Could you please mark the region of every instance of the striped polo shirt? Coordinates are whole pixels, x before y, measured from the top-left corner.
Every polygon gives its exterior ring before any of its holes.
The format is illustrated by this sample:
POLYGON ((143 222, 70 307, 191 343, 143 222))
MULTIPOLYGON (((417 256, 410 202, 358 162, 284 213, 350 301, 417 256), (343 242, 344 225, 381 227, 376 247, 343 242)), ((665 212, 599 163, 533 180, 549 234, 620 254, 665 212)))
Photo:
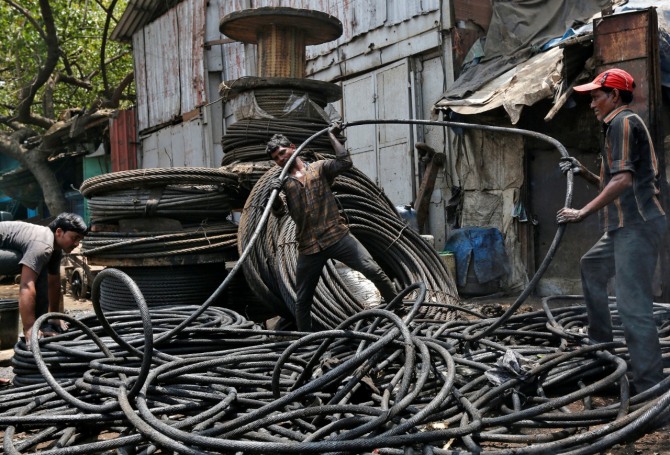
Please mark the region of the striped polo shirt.
POLYGON ((615 200, 602 209, 599 214, 601 230, 608 232, 628 225, 642 223, 664 215, 659 199, 658 174, 659 176, 658 163, 651 137, 642 119, 625 105, 614 110, 603 119, 605 142, 600 171, 601 191, 617 172, 630 171, 633 175, 633 185, 627 189, 615 200))

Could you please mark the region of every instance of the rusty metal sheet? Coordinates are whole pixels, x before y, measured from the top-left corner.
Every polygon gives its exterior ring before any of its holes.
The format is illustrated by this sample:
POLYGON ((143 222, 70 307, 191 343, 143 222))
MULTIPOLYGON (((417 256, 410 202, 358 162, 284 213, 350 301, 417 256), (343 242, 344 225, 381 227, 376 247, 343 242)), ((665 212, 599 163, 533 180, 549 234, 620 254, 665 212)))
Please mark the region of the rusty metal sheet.
POLYGON ((175 43, 175 38, 178 34, 177 19, 174 9, 154 22, 150 23, 143 29, 145 42, 144 51, 146 55, 146 100, 144 100, 148 105, 148 127, 164 123, 180 114, 180 91, 178 74, 179 66, 179 60, 175 43))
POLYGON ((635 14, 620 14, 607 19, 598 24, 595 42, 596 56, 601 62, 621 62, 640 58, 647 59, 649 47, 649 20, 646 14, 635 14))
POLYGON ((123 110, 118 112, 118 116, 110 122, 110 136, 111 154, 112 172, 137 169, 137 153, 136 118, 134 109, 123 110))
POLYGON ((658 88, 654 88, 655 84, 654 68, 655 62, 650 60, 654 47, 650 30, 650 10, 641 10, 604 17, 594 25, 594 52, 597 72, 613 67, 618 67, 627 71, 632 75, 636 83, 635 96, 631 106, 643 119, 648 126, 653 130, 655 122, 650 122, 650 107, 659 105, 655 100, 658 96, 658 88))

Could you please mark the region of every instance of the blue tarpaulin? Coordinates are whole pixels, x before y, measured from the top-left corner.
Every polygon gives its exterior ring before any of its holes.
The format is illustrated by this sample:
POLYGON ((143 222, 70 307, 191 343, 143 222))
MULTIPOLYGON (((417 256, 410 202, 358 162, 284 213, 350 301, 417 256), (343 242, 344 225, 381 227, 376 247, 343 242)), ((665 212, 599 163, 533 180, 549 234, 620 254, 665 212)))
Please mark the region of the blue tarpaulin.
POLYGON ((509 264, 501 232, 495 227, 465 227, 452 231, 447 240, 443 250, 453 252, 456 260, 458 286, 465 286, 471 261, 476 278, 479 283, 485 283, 500 278, 509 273, 509 264))

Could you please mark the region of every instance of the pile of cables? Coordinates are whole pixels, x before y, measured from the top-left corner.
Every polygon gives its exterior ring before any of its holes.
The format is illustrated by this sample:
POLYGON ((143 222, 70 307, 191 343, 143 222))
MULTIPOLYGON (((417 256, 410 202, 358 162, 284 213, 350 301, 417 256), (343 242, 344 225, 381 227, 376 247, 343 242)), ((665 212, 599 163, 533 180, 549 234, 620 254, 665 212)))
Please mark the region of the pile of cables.
MULTIPOLYGON (((545 301, 545 310, 515 314, 487 338, 466 342, 467 335, 493 322, 471 311, 468 318, 416 321, 426 300, 426 287, 416 283, 406 288, 394 302, 351 316, 333 329, 311 334, 262 330, 228 310, 207 310, 178 332, 191 308, 166 308, 163 313, 148 313, 140 295, 134 293, 138 310, 121 313, 102 313, 97 299, 93 299, 97 318, 72 319, 73 329, 58 337, 32 340, 35 363, 45 382, 0 391, 0 423, 4 430, 3 447, 6 454, 38 452, 45 454, 154 453, 212 454, 221 453, 358 453, 399 454, 414 453, 491 455, 557 453, 597 454, 650 430, 670 403, 670 392, 662 393, 670 379, 659 385, 659 389, 630 397, 627 376, 629 367, 622 341, 592 346, 575 336, 587 318, 583 304, 552 309, 545 301), (79 378, 53 376, 64 363, 83 372, 79 378)), ((660 321, 670 316, 667 306, 656 307, 660 321)), ((667 340, 669 327, 661 323, 659 335, 667 340)))
MULTIPOLYGON (((58 382, 79 379, 88 371, 92 360, 106 358, 99 348, 89 339, 78 325, 83 325, 97 337, 101 337, 101 342, 110 349, 117 349, 115 355, 124 356, 123 352, 119 351, 114 340, 107 336, 97 316, 92 313, 81 315, 77 320, 79 324, 63 334, 40 340, 41 357, 36 359, 24 340, 20 340, 15 346, 12 364, 15 375, 14 384, 18 386, 25 386, 46 383, 36 363, 41 362, 58 382)), ((99 304, 105 313, 105 317, 118 333, 127 338, 131 344, 136 337, 141 343, 143 339, 143 323, 134 301, 127 288, 122 289, 133 304, 134 309, 104 310, 104 302, 100 299, 99 304)), ((150 317, 155 333, 159 334, 173 329, 182 321, 197 310, 198 306, 172 304, 158 308, 152 307, 150 317)), ((194 321, 193 328, 219 327, 254 328, 254 323, 247 320, 234 311, 219 307, 210 307, 194 321)), ((179 348, 175 350, 171 347, 181 343, 191 335, 186 331, 173 338, 163 348, 165 353, 184 354, 179 348)), ((109 279, 100 284, 105 287, 113 287, 121 288, 115 280, 109 279)))
MULTIPOLYGON (((403 288, 415 282, 424 282, 428 288, 429 300, 455 305, 460 302, 454 281, 436 252, 418 233, 414 231, 400 218, 388 197, 365 174, 354 168, 336 177, 332 187, 353 235, 366 247, 376 261, 399 287, 403 288)), ((259 239, 242 269, 253 290, 264 300, 272 305, 280 315, 293 319, 296 288, 295 274, 298 252, 295 237, 295 225, 290 216, 286 215, 279 219, 270 215, 263 237, 259 239)), ((329 261, 323 272, 315 293, 312 314, 315 323, 322 328, 333 328, 347 318, 363 309, 362 305, 342 279, 333 261, 329 261)), ((238 229, 238 249, 240 253, 245 249, 259 222, 272 189, 270 182, 279 176, 281 169, 274 166, 259 180, 247 199, 238 229)), ((452 317, 452 310, 444 307, 427 307, 423 309, 423 316, 431 318, 438 312, 443 320, 452 317)), ((321 160, 331 155, 316 155, 321 160)))

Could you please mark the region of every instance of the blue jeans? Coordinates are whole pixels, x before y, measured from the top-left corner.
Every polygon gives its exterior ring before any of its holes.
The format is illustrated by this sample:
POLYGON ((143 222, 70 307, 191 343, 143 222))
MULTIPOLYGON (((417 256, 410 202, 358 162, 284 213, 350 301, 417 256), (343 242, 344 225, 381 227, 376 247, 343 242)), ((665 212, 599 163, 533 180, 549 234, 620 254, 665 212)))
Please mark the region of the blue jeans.
MULTIPOLYGON (((36 287, 35 318, 47 313, 49 309, 48 298, 48 285, 47 266, 45 264, 35 283, 36 287)), ((0 275, 16 275, 21 273, 22 266, 19 262, 22 258, 23 253, 17 250, 5 249, 0 249, 0 275)))
POLYGON ((299 254, 297 261, 296 276, 297 285, 296 294, 296 322, 299 331, 312 331, 311 309, 314 292, 318 283, 322 270, 328 259, 336 259, 353 269, 360 272, 368 279, 373 282, 386 302, 391 301, 397 294, 394 284, 375 261, 365 247, 351 234, 347 234, 337 242, 329 247, 317 253, 311 254, 299 254))
POLYGON ((644 223, 628 226, 607 233, 581 258, 581 270, 582 284, 589 321, 589 335, 594 341, 603 342, 613 341, 612 324, 607 291, 608 280, 616 275, 615 291, 617 307, 624 330, 624 335, 629 352, 635 386, 638 393, 648 389, 663 379, 661 351, 657 329, 653 314, 653 304, 652 281, 663 234, 666 228, 665 217, 660 217, 644 223))

